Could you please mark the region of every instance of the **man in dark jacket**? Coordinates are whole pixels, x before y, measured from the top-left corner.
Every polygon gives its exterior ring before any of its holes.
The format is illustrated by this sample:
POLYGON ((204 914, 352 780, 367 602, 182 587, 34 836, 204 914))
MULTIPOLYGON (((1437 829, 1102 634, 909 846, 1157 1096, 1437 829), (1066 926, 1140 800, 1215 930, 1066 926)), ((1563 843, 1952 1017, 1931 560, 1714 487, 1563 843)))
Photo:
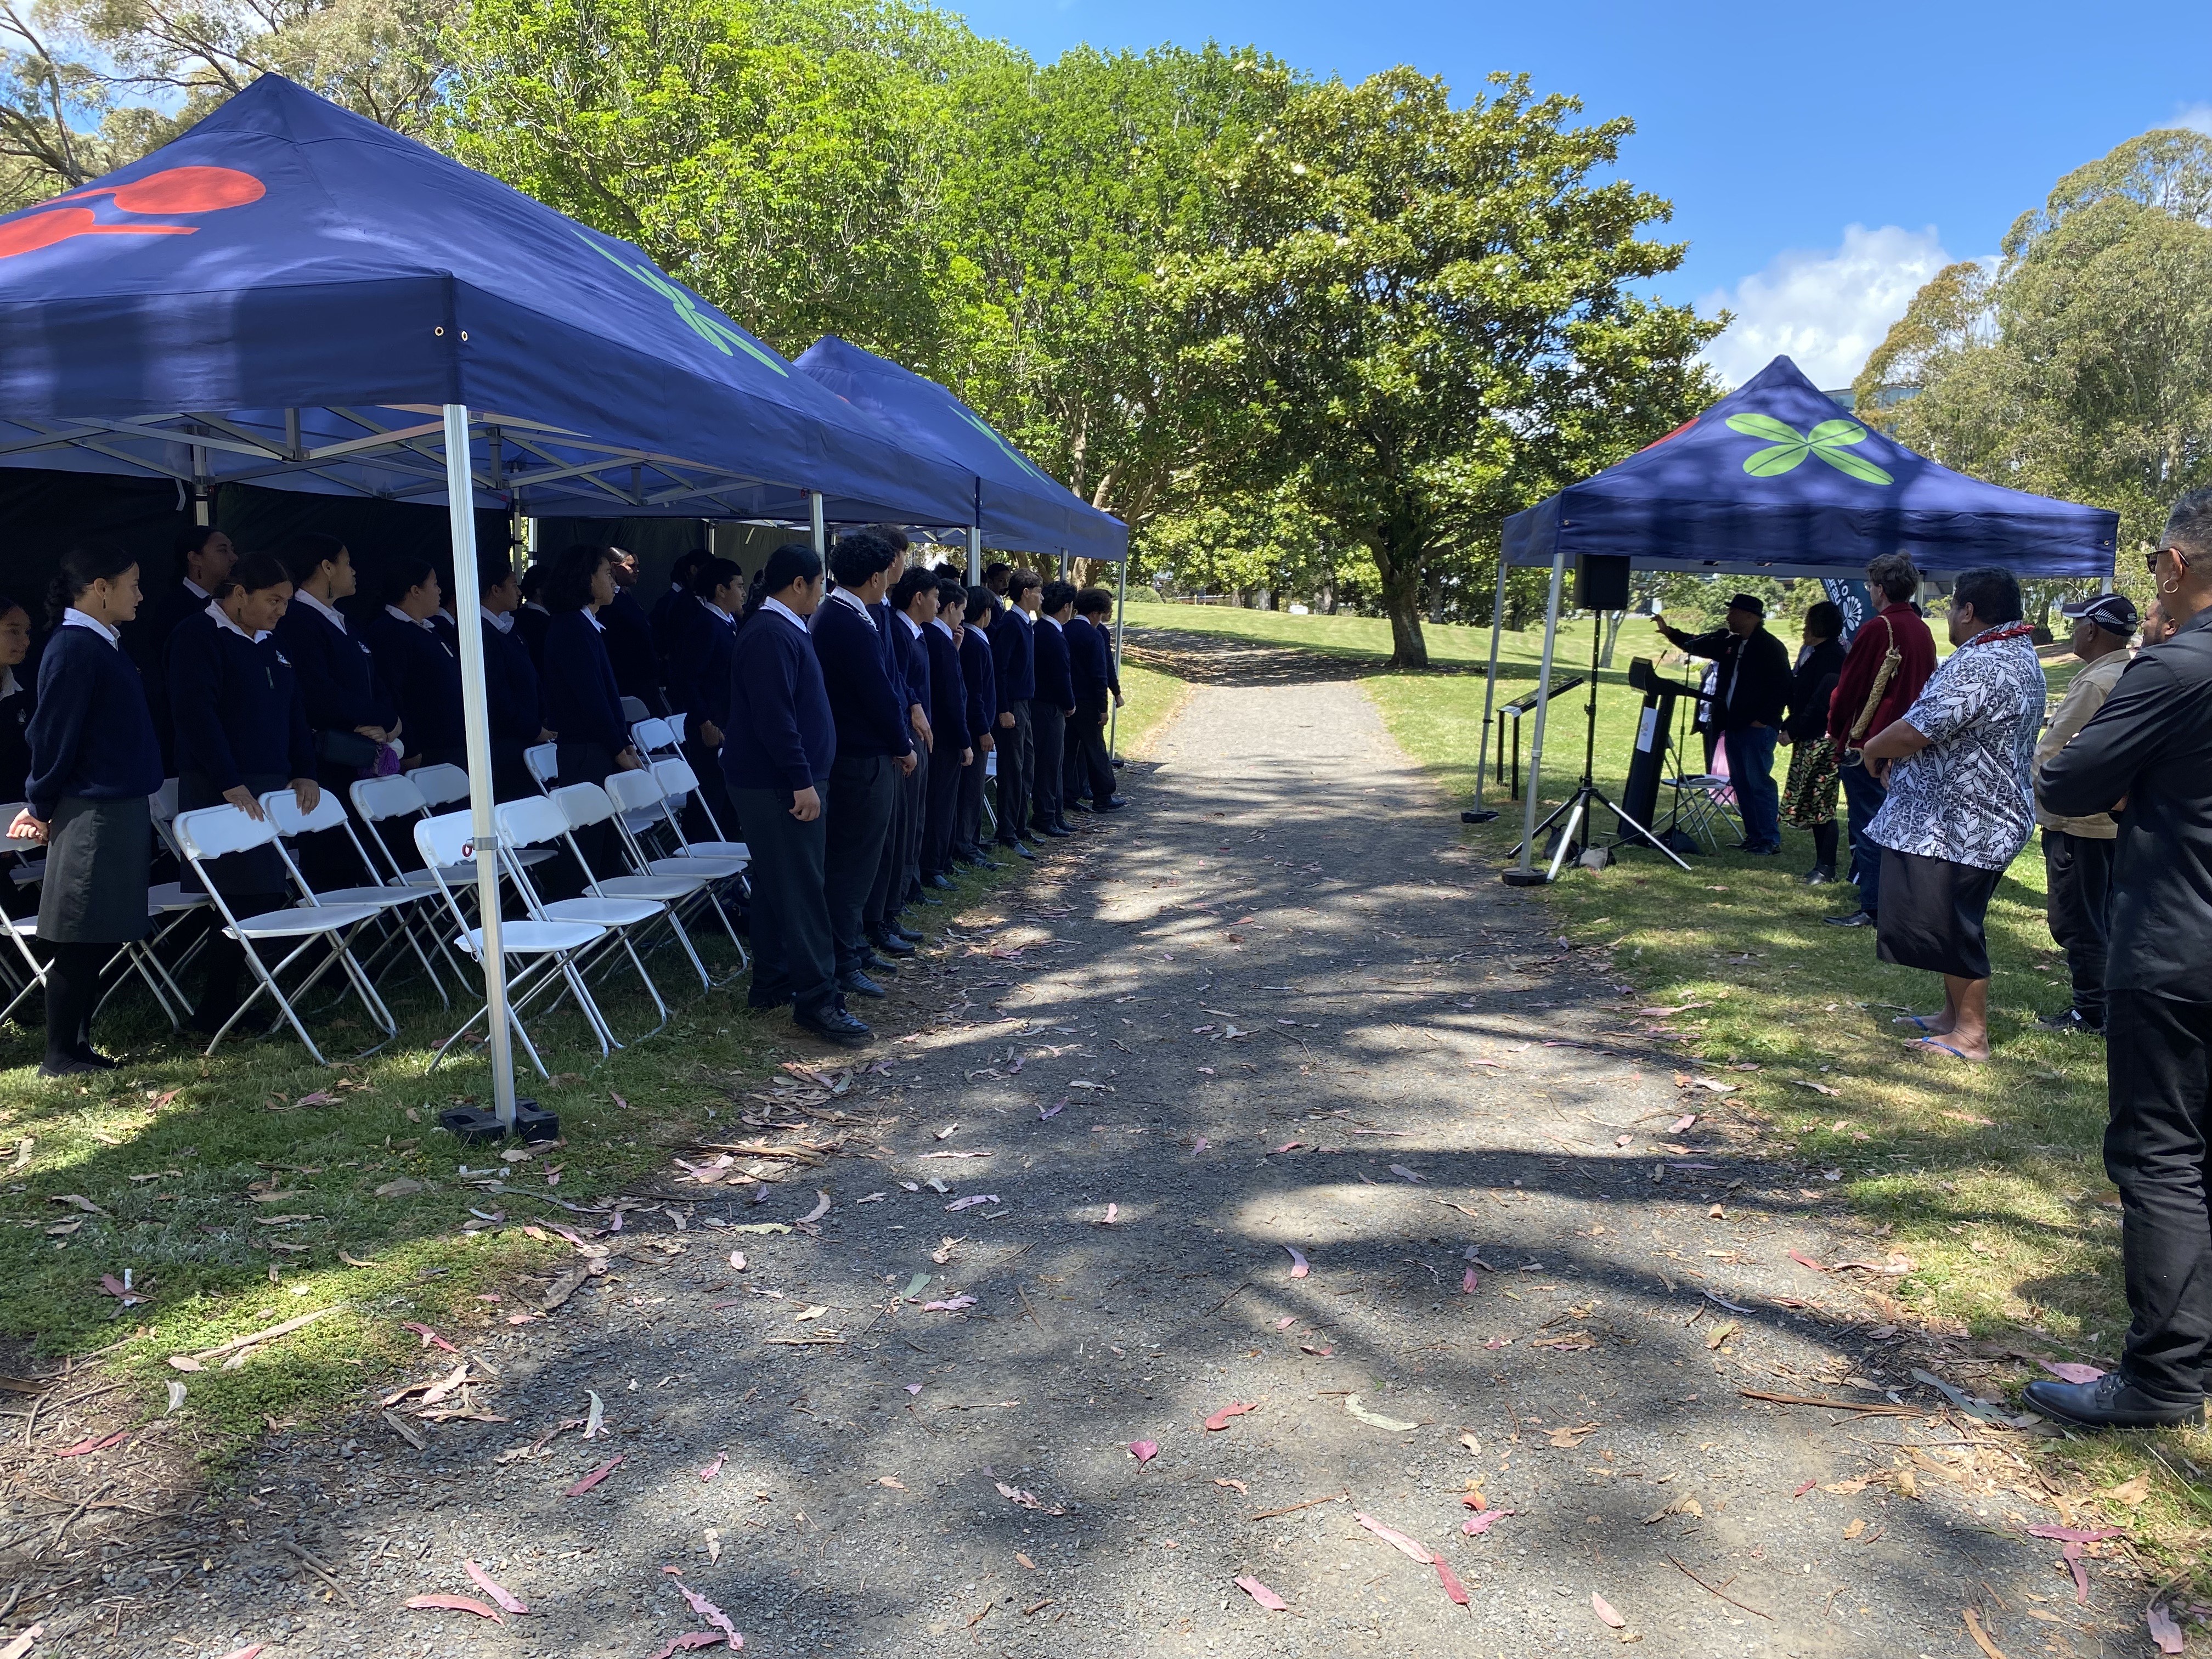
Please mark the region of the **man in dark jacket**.
POLYGON ((912 598, 911 571, 903 568, 908 538, 893 526, 874 532, 890 542, 900 556, 893 589, 871 608, 884 644, 887 677, 902 707, 915 765, 896 781, 891 823, 863 919, 872 946, 879 957, 894 960, 912 957, 926 935, 904 925, 901 916, 918 876, 918 845, 924 806, 931 731, 927 713, 926 648, 919 641, 917 627, 902 612, 900 597, 912 598))
POLYGON ((1718 678, 1712 702, 1715 724, 1723 735, 1732 785, 1746 829, 1741 850, 1763 857, 1779 854, 1778 793, 1772 775, 1773 753, 1790 691, 1791 674, 1788 653, 1782 641, 1764 629, 1764 603, 1754 595, 1739 592, 1731 598, 1723 628, 1692 636, 1660 623, 1657 630, 1679 649, 1717 662, 1718 678))
POLYGON ((1117 809, 1125 803, 1114 791, 1113 767, 1105 737, 1110 702, 1119 704, 1121 695, 1109 632, 1113 599, 1104 589, 1090 587, 1078 593, 1074 617, 1066 628, 1076 711, 1069 724, 1066 748, 1064 801, 1079 806, 1086 792, 1091 795, 1089 810, 1100 813, 1117 809))
POLYGON ((524 757, 527 748, 555 741, 555 734, 544 727, 538 678, 526 645, 514 632, 514 614, 521 605, 518 580, 507 554, 488 550, 479 563, 481 596, 479 613, 495 798, 501 802, 525 799, 538 793, 524 757))
POLYGON ((662 691, 660 665, 649 617, 635 594, 640 572, 635 555, 617 548, 610 567, 617 589, 613 602, 602 607, 598 616, 620 695, 642 702, 649 715, 665 716, 670 710, 662 691))
POLYGON ((900 556, 875 536, 860 533, 842 537, 832 551, 831 568, 838 586, 814 614, 811 632, 836 727, 836 755, 829 779, 825 859, 828 902, 840 991, 878 999, 887 994, 869 972, 889 973, 890 963, 871 951, 865 916, 891 825, 898 777, 915 769, 902 690, 891 684, 886 650, 872 611, 890 584, 900 556))
POLYGON ((2124 1281, 2132 1318, 2117 1369, 2084 1385, 2043 1380, 2027 1386, 2027 1403, 2049 1415, 2091 1426, 2139 1427, 2200 1422, 2212 1340, 2212 1217, 2203 1166, 2212 1126, 2212 489, 2197 489, 2175 503, 2150 566, 2166 614, 2179 624, 2170 639, 2138 653, 2094 717, 2040 769, 2039 799, 2054 813, 2074 817, 2105 811, 2117 814, 2112 902, 2105 975, 2109 1119, 2104 1143, 2106 1166, 2121 1196, 2124 1281))
POLYGON ((956 577, 939 579, 937 616, 922 635, 928 651, 931 691, 931 725, 936 738, 927 793, 921 863, 922 886, 938 890, 951 889, 951 848, 958 796, 967 767, 981 764, 969 733, 969 695, 958 654, 957 631, 964 617, 965 588, 956 577))
POLYGON ((1000 845, 1024 858, 1034 859, 1035 836, 1029 817, 1035 758, 1030 701, 1035 696, 1034 617, 1042 580, 1033 571, 1006 572, 1004 620, 994 628, 992 647, 997 684, 997 836, 1000 845))
POLYGON ((918 566, 907 569, 890 595, 898 631, 905 641, 909 726, 915 734, 920 764, 907 787, 913 791, 909 812, 902 826, 902 866, 897 878, 900 906, 918 902, 932 908, 942 902, 927 892, 922 879, 922 848, 927 808, 927 792, 942 750, 934 726, 934 693, 927 635, 939 608, 939 580, 927 568, 918 566))
MULTIPOLYGON (((398 735, 398 699, 384 683, 369 646, 336 605, 356 593, 357 583, 349 549, 334 536, 304 532, 285 541, 280 552, 295 590, 273 635, 294 669, 315 750, 317 782, 350 804, 349 786, 357 780, 374 774, 380 747, 398 735)), ((362 878, 357 860, 342 832, 334 830, 303 838, 298 849, 302 872, 317 889, 341 888, 362 878)), ((410 838, 396 834, 386 840, 405 868, 420 865, 410 838)))
POLYGON ((967 732, 975 758, 963 773, 954 819, 953 856, 956 860, 979 868, 1004 867, 985 855, 981 848, 981 824, 988 757, 994 750, 997 725, 996 674, 988 634, 1000 606, 996 597, 981 585, 968 590, 963 626, 959 629, 959 654, 967 690, 967 732))
POLYGON ((1075 711, 1075 698, 1065 627, 1073 617, 1076 591, 1071 584, 1058 580, 1045 584, 1038 599, 1033 632, 1035 691, 1030 702, 1035 759, 1030 823, 1037 834, 1062 839, 1073 834, 1063 816, 1064 752, 1066 722, 1075 711))

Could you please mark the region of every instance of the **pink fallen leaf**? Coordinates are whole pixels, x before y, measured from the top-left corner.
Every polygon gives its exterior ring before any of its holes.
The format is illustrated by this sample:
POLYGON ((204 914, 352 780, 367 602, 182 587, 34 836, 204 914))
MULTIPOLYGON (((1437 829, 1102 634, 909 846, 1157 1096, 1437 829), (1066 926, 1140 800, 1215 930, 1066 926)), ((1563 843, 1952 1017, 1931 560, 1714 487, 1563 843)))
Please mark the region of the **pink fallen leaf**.
POLYGON ((149 1295, 143 1290, 125 1284, 110 1274, 104 1274, 100 1278, 100 1289, 103 1293, 121 1299, 126 1307, 150 1300, 149 1295))
POLYGON ((1048 1120, 1066 1109, 1068 1103, 1063 1100, 1048 1108, 1040 1106, 1038 1109, 1040 1120, 1048 1120))
POLYGON ((1507 1344, 1502 1340, 1493 1335, 1486 1340, 1484 1346, 1486 1350, 1495 1351, 1503 1349, 1507 1344))
POLYGON ((1470 1598, 1468 1591, 1453 1573, 1442 1556, 1432 1557, 1432 1563, 1437 1573, 1444 1592, 1454 1603, 1462 1606, 1469 1605, 1470 1598))
POLYGON ((1208 1149, 1211 1144, 1207 1137, 1201 1135, 1196 1139, 1193 1147, 1194 1154, 1200 1153, 1208 1149))
POLYGON ((942 1311, 955 1312, 975 1305, 977 1298, 969 1295, 963 1295, 945 1299, 922 1304, 923 1311, 942 1311))
POLYGON ((1793 1249, 1787 1253, 1790 1258, 1802 1266, 1816 1273, 1825 1273, 1829 1271, 1815 1260, 1802 1253, 1793 1249))
POLYGON ((2043 1369, 2063 1381, 2075 1384, 2093 1383, 2106 1373, 2100 1368, 2076 1362, 2062 1362, 2039 1361, 2043 1369))
POLYGON ((1818 1484, 1817 1480, 1808 1480, 1795 1490, 1792 1494, 1793 1499, 1802 1498, 1818 1484))
POLYGON ((906 1391, 911 1395, 917 1395, 923 1391, 924 1385, 918 1383, 905 1384, 906 1391))
POLYGON ((1885 1276, 1900 1276, 1913 1270, 1913 1264, 1909 1259, 1899 1257, 1887 1263, 1878 1263, 1859 1261, 1843 1261, 1836 1264, 1831 1271, 1858 1270, 1885 1276))
POLYGON ((722 1644, 724 1638, 720 1632, 692 1632, 678 1635, 651 1656, 649 1659, 671 1659, 678 1652, 714 1646, 722 1644))
POLYGON ((819 1220, 831 1207, 830 1195, 825 1191, 817 1190, 817 1203, 806 1215, 799 1218, 802 1222, 811 1223, 819 1220))
POLYGON ((1256 1577, 1246 1574, 1235 1579, 1235 1583, 1266 1610, 1278 1612, 1289 1611, 1289 1604, 1256 1577))
POLYGON ((1065 1509, 1056 1506, 1048 1506, 1027 1490, 1015 1487, 1003 1481, 994 1481, 994 1486, 1000 1495, 1020 1508, 1052 1516, 1060 1516, 1066 1513, 1065 1509))
POLYGON ((1220 1409, 1205 1419, 1205 1428, 1212 1432, 1225 1429, 1231 1418, 1253 1412, 1257 1407, 1252 1404, 1236 1402, 1220 1409))
POLYGON ((1296 1322, 1296 1316, 1286 1316, 1276 1321, 1273 1328, 1279 1330, 1286 1329, 1296 1322))
POLYGON ((79 1456, 114 1447, 126 1439, 131 1431, 125 1430, 103 1438, 92 1437, 53 1453, 56 1457, 67 1458, 79 1456))
POLYGON ((2164 1603, 2153 1603, 2147 1611, 2145 1617, 2149 1633, 2163 1655, 2182 1655, 2185 1651, 2185 1642, 2181 1631, 2164 1603))
POLYGON ((1361 1526, 1420 1564, 1431 1565, 1435 1558, 1426 1547, 1407 1535, 1362 1513, 1354 1512, 1354 1520, 1361 1526))
POLYGON ((1118 1203, 1109 1202, 1106 1208, 1103 1219, 1104 1224, 1111 1225, 1115 1224, 1118 1215, 1118 1203))
POLYGON ((486 1592, 499 1607, 507 1612, 517 1614, 527 1614, 527 1606, 511 1592, 495 1582, 472 1559, 464 1559, 464 1571, 477 1587, 486 1592))
POLYGON ((565 1490, 563 1495, 571 1498, 580 1496, 595 1487, 624 1461, 624 1455, 617 1454, 565 1490))
POLYGON ((1158 1443, 1146 1440, 1140 1440, 1128 1443, 1127 1450, 1142 1465, 1148 1462, 1157 1455, 1159 1449, 1158 1443))
POLYGON ((727 1617, 715 1604, 679 1583, 677 1587, 690 1609, 708 1623, 726 1634, 730 1649, 742 1649, 743 1638, 727 1617))
POLYGON ((742 1251, 733 1251, 729 1257, 729 1264, 734 1269, 741 1272, 747 1270, 748 1261, 745 1254, 742 1251))
POLYGON ((1698 1120, 1697 1114, 1686 1114, 1675 1119, 1669 1126, 1668 1133, 1680 1134, 1686 1132, 1693 1126, 1698 1120))
POLYGON ((1234 1489, 1241 1495, 1249 1497, 1249 1484, 1244 1480, 1217 1477, 1212 1483, 1218 1487, 1234 1489))
POLYGON ((1410 1182, 1425 1182, 1427 1178, 1401 1164, 1395 1164, 1388 1167, 1390 1172, 1410 1182))
POLYGON ((2096 1543, 2124 1535, 2124 1529, 2111 1528, 2091 1529, 2082 1529, 2042 1524, 2027 1528, 2029 1535, 2039 1538, 2082 1544, 2096 1543))
POLYGON ((986 1204, 994 1204, 1001 1201, 998 1194, 979 1194, 967 1196, 956 1200, 945 1207, 950 1212, 956 1212, 986 1204))
POLYGON ((1294 1140, 1273 1148, 1270 1156, 1279 1155, 1304 1147, 1308 1143, 1294 1140))
POLYGON ((301 1097, 294 1103, 299 1107, 320 1106, 337 1103, 340 1097, 325 1091, 318 1091, 301 1097))
POLYGON ((1293 1260, 1289 1276, 1293 1279, 1300 1279, 1308 1276, 1310 1270, 1310 1264, 1304 1255, 1297 1248, 1285 1244, 1281 1247, 1285 1249, 1293 1260))
POLYGON ((1462 1282, 1462 1294, 1472 1295, 1477 1291, 1480 1283, 1479 1274, 1474 1267, 1470 1267, 1464 1270, 1462 1282))
POLYGON ((416 1322, 402 1322, 402 1328, 417 1334, 421 1340, 420 1346, 426 1349, 434 1346, 447 1352, 459 1352, 454 1345, 440 1335, 428 1325, 416 1322))
POLYGON ((1501 1519, 1518 1512, 1509 1509, 1492 1509, 1468 1518, 1461 1523, 1462 1533, 1469 1536, 1477 1536, 1486 1533, 1501 1519))
POLYGON ((1615 1629, 1626 1628, 1626 1620, 1600 1595, 1593 1591, 1590 1599, 1590 1604, 1593 1610, 1606 1625, 1615 1629))
POLYGON ((220 1659, 254 1659, 265 1650, 266 1644, 256 1643, 223 1656, 220 1659))
POLYGON ((710 1482, 720 1473, 726 1461, 726 1454, 718 1454, 712 1462, 699 1471, 699 1480, 702 1482, 710 1482))
POLYGON ((2087 1605, 2089 1587, 2082 1560, 2083 1547, 2081 1544, 2069 1541, 2063 1547, 2062 1555, 2075 1583, 2077 1605, 2087 1605))
POLYGON ((1301 1348, 1304 1352, 1316 1357, 1327 1358, 1333 1356, 1333 1350, 1326 1346, 1318 1346, 1308 1344, 1302 1344, 1301 1348))
POLYGON ((505 1619, 497 1609, 469 1597, 443 1593, 418 1595, 410 1598, 403 1604, 410 1609, 465 1612, 502 1624, 505 1619))

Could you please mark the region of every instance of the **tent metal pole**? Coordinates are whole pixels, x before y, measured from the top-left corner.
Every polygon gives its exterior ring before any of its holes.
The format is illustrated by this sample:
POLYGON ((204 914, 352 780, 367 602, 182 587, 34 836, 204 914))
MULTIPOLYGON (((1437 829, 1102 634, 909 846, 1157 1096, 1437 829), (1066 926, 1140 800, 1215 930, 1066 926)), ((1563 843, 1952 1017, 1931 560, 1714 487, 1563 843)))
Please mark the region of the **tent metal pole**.
POLYGON ((455 585, 466 757, 485 982, 489 1044, 496 1117, 502 1128, 512 1133, 516 1120, 516 1099, 501 936, 499 851, 494 814, 494 791, 481 624, 467 614, 467 600, 481 596, 474 517, 474 483, 471 462, 470 411, 465 404, 443 405, 447 480, 455 585))
POLYGON ((824 499, 821 491, 808 491, 812 547, 817 555, 826 562, 827 548, 824 499))
POLYGON ((1548 595, 1545 635, 1540 663, 1534 728, 1532 738, 1520 858, 1516 872, 1524 884, 1532 881, 1533 844, 1548 703, 1564 574, 1565 550, 1563 544, 1555 548, 1548 595))
POLYGON ((1493 607, 1493 617, 1481 732, 1480 740, 1474 810, 1479 815, 1485 811, 1485 787, 1487 763, 1487 752, 1493 714, 1504 608, 1507 586, 1508 563, 1502 544, 1498 555, 1498 569, 1493 607))
POLYGON ((982 585, 982 545, 980 525, 969 526, 968 532, 968 581, 970 587, 982 585))
MULTIPOLYGON (((1122 657, 1122 641, 1126 621, 1125 616, 1128 556, 1126 550, 1118 568, 1115 634, 1113 646, 1115 679, 1118 684, 1122 657)), ((1117 757, 1118 701, 1109 707, 1109 759, 1117 757)))

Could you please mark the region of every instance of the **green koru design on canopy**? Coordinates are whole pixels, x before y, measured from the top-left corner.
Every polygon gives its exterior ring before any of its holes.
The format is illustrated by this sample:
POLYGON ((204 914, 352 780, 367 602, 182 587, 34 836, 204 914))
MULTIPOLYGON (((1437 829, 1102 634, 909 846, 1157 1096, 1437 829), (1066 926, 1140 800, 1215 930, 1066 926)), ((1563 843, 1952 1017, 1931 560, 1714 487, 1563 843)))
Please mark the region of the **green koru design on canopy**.
POLYGON ((1791 471, 1810 453, 1849 476, 1869 484, 1887 485, 1894 482, 1890 473, 1864 458, 1850 453, 1848 447, 1860 443, 1869 435, 1865 428, 1849 419, 1823 420, 1805 434, 1777 418, 1756 412, 1730 416, 1724 424, 1736 433, 1767 441, 1771 447, 1756 451, 1742 461, 1743 471, 1755 477, 1772 477, 1791 471))

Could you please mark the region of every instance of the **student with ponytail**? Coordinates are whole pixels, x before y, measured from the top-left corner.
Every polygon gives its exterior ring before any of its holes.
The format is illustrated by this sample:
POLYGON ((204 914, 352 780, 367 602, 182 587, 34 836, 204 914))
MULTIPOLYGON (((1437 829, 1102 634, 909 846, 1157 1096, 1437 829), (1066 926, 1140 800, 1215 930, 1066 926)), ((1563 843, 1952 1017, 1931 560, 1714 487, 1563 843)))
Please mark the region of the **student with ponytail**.
POLYGON ((43 843, 48 849, 39 912, 38 938, 52 951, 46 980, 46 1050, 40 1074, 51 1077, 112 1068, 113 1062, 92 1049, 88 1030, 103 964, 120 944, 150 932, 147 900, 152 838, 149 799, 164 780, 161 750, 138 669, 120 647, 118 629, 135 617, 141 601, 138 567, 131 555, 112 541, 82 543, 66 552, 49 596, 57 626, 40 664, 36 711, 27 729, 32 755, 26 805, 8 829, 12 839, 43 843))

